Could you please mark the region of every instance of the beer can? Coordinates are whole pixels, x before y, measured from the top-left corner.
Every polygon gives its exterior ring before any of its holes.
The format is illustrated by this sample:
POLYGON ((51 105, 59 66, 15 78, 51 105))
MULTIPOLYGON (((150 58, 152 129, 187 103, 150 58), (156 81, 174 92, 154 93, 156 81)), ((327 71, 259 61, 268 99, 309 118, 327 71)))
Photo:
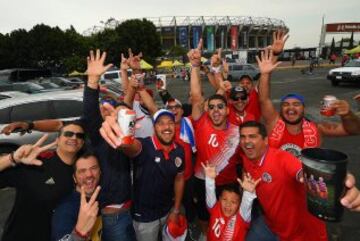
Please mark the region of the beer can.
POLYGON ((121 131, 123 135, 121 138, 121 143, 126 144, 132 144, 134 141, 136 118, 136 114, 134 110, 126 109, 120 109, 118 113, 118 123, 121 131))
POLYGON ((331 104, 335 102, 338 99, 334 96, 330 95, 326 95, 325 97, 324 95, 323 102, 322 100, 321 105, 320 114, 330 117, 335 115, 335 109, 331 107, 331 104))
POLYGON ((144 82, 145 74, 143 73, 141 74, 135 74, 135 78, 136 78, 139 84, 139 87, 143 87, 144 86, 144 82))

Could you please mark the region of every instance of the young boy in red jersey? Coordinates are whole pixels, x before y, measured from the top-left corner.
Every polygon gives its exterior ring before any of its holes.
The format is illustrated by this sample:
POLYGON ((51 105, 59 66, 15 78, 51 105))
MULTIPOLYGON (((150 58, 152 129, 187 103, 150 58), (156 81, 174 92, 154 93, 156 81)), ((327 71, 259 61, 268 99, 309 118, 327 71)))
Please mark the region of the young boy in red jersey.
POLYGON ((205 165, 202 163, 205 175, 206 195, 206 201, 210 216, 207 238, 208 241, 228 241, 232 240, 241 241, 245 240, 245 237, 250 224, 252 204, 254 199, 256 198, 255 188, 261 179, 254 181, 249 174, 245 174, 243 180, 237 179, 244 191, 240 202, 241 195, 241 191, 238 185, 234 184, 224 185, 218 201, 216 199, 215 188, 216 168, 208 163, 205 165))

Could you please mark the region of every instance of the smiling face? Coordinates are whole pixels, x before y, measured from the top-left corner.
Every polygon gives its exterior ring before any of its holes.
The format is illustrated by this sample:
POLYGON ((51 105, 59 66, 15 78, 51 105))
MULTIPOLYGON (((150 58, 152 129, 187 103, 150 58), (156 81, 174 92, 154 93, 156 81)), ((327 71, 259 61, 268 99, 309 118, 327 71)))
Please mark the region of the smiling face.
POLYGON ((219 199, 221 207, 222 212, 226 217, 230 217, 234 215, 238 212, 240 204, 240 198, 239 194, 230 191, 224 190, 221 194, 220 198, 219 199))
POLYGON ((288 124, 290 124, 294 125, 299 124, 302 120, 304 116, 304 105, 298 99, 294 98, 288 98, 282 102, 281 105, 280 115, 284 121, 288 124))
POLYGON ((62 153, 72 154, 74 155, 83 147, 84 143, 84 138, 79 136, 82 134, 82 136, 84 135, 84 131, 82 127, 78 125, 74 124, 70 124, 62 128, 62 129, 58 138, 57 147, 57 151, 61 152, 62 153))
POLYGON ((247 157, 248 158, 253 161, 258 161, 263 155, 266 151, 268 141, 267 137, 263 137, 259 132, 259 128, 255 127, 245 127, 240 129, 240 145, 242 149, 247 157))
POLYGON ((85 192, 88 197, 92 195, 92 194, 95 190, 99 182, 100 178, 100 168, 98 162, 98 161, 95 156, 90 156, 86 157, 81 157, 76 161, 75 165, 74 180, 76 184, 76 190, 81 193, 81 187, 84 187, 85 192))
POLYGON ((235 100, 230 99, 230 102, 238 112, 244 112, 246 105, 247 107, 248 102, 248 98, 245 100, 239 99, 235 101, 235 100))
POLYGON ((176 124, 180 123, 182 116, 184 112, 182 106, 179 104, 174 100, 173 101, 169 101, 166 107, 168 110, 172 112, 175 116, 175 122, 176 124))
POLYGON ((239 85, 245 89, 248 94, 249 94, 251 90, 252 90, 254 86, 252 81, 248 78, 246 77, 244 77, 240 80, 239 85))
POLYGON ((226 126, 227 117, 228 113, 228 109, 225 102, 220 99, 213 99, 208 102, 208 110, 207 110, 209 117, 211 120, 213 125, 216 127, 222 128, 226 126))
POLYGON ((155 133, 161 144, 166 145, 168 145, 167 146, 172 144, 175 134, 175 123, 171 117, 167 115, 164 115, 160 117, 154 125, 154 127, 155 133))

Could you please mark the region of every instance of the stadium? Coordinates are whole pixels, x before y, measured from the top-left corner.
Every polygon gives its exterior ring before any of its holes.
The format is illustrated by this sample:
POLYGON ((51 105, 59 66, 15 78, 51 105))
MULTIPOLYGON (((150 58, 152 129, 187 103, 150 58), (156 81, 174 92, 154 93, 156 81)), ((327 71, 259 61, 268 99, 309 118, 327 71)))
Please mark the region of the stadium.
MULTIPOLYGON (((271 43, 272 33, 277 29, 281 28, 288 32, 288 29, 283 20, 265 17, 233 16, 170 16, 166 17, 145 17, 154 23, 161 38, 162 49, 167 50, 178 44, 186 49, 195 48, 201 36, 204 40, 204 50, 210 52, 218 48, 222 48, 226 51, 249 50, 256 50, 265 47, 271 43)), ((105 22, 101 22, 102 26, 95 26, 87 30, 85 35, 100 31, 105 28, 111 28, 125 20, 118 20, 111 18, 105 22)))

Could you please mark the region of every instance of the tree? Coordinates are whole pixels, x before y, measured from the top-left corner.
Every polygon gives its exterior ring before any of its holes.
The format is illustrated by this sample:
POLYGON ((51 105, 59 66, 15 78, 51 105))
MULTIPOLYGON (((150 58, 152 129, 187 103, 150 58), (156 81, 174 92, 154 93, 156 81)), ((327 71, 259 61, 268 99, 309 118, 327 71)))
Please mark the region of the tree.
POLYGON ((333 37, 330 49, 330 55, 331 55, 335 53, 335 41, 334 37, 333 37))
POLYGON ((354 33, 352 31, 349 44, 349 49, 355 48, 354 47, 354 35, 353 37, 354 33))
POLYGON ((340 53, 342 53, 343 47, 343 38, 341 38, 340 45, 339 50, 340 48, 340 53))

